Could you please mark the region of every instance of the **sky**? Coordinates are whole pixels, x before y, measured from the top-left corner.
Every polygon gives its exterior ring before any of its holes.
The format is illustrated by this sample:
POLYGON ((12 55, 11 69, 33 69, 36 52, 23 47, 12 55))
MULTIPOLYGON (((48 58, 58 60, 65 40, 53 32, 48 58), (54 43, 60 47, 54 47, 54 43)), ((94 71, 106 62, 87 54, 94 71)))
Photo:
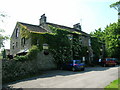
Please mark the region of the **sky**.
MULTIPOLYGON (((82 31, 86 32, 87 33, 93 32, 96 28, 97 29, 101 27, 103 29, 108 25, 111 23, 117 22, 118 16, 117 17, 117 12, 114 8, 110 8, 109 5, 119 0, 0 0, 0 13, 3 13, 7 15, 6 19, 5 17, 1 19, 5 21, 4 22, 0 22, 0 28, 2 28, 6 31, 2 34, 11 36, 12 33, 15 27, 17 21, 31 24, 35 25, 39 25, 39 20, 42 14, 46 13, 45 14, 47 18, 47 22, 49 22, 57 24, 66 26, 73 27, 74 24, 79 23, 80 23, 82 27, 82 31)), ((10 44, 9 40, 5 42, 5 48, 9 49, 10 48, 10 44)))

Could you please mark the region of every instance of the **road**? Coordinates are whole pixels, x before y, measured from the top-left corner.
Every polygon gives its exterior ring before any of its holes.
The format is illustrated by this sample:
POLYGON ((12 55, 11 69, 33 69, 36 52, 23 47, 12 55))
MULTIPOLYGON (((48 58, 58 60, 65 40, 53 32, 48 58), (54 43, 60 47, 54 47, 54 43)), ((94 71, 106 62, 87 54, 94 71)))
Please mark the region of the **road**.
POLYGON ((103 88, 107 85, 112 81, 118 78, 118 69, 119 67, 117 66, 115 67, 87 67, 85 71, 79 71, 75 72, 64 70, 58 70, 48 71, 41 75, 40 76, 27 79, 17 82, 12 83, 7 86, 12 86, 14 88, 103 88))

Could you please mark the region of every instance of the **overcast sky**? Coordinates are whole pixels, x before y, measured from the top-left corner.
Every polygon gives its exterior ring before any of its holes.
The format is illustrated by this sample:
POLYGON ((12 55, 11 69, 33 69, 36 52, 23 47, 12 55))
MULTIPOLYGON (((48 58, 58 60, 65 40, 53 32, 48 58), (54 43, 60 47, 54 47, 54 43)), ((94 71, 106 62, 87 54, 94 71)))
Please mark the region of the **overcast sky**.
MULTIPOLYGON (((8 15, 9 16, 5 18, 3 23, 0 22, 0 28, 6 29, 4 30, 7 31, 3 34, 7 35, 11 35, 15 27, 17 21, 37 25, 39 24, 39 19, 41 15, 45 13, 47 17, 47 22, 49 22, 66 26, 73 27, 73 25, 77 23, 81 23, 82 27, 82 31, 89 33, 100 27, 104 29, 104 27, 107 27, 105 26, 111 24, 109 23, 117 22, 118 17, 117 15, 117 11, 114 9, 109 7, 109 5, 119 0, 1 0, 0 3, 0 12, 2 12, 8 15)), ((5 46, 7 47, 5 48, 9 48, 9 42, 8 40, 5 46)))

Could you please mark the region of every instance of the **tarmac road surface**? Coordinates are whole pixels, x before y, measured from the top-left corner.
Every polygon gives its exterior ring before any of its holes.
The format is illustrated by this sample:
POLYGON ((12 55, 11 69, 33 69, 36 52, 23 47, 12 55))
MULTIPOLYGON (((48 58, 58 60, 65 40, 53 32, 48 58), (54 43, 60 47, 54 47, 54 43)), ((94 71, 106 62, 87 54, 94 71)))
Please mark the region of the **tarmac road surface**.
POLYGON ((22 80, 20 81, 14 82, 9 84, 8 86, 10 86, 14 88, 103 88, 107 85, 114 80, 118 78, 118 68, 120 69, 117 65, 116 67, 88 67, 84 70, 86 71, 76 71, 76 72, 64 70, 58 70, 48 71, 41 75, 40 76, 27 79, 22 80))

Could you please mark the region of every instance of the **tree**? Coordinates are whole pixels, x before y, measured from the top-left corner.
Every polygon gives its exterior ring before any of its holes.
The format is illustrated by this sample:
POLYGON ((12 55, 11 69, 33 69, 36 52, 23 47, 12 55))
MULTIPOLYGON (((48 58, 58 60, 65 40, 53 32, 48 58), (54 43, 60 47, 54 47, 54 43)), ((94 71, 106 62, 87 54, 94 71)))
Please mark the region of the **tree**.
POLYGON ((101 28, 98 28, 98 30, 94 30, 96 31, 90 33, 93 37, 97 37, 98 41, 100 41, 104 42, 104 31, 101 30, 101 28))
POLYGON ((118 26, 118 22, 116 23, 115 23, 105 26, 107 27, 103 30, 100 29, 96 30, 90 34, 96 38, 96 41, 94 38, 94 41, 92 43, 93 47, 92 45, 94 52, 98 53, 97 56, 99 55, 100 51, 99 52, 101 45, 98 43, 101 42, 104 44, 105 44, 105 50, 107 54, 107 57, 113 57, 120 58, 119 51, 120 53, 120 40, 119 42, 120 36, 120 30, 118 26))
MULTIPOLYGON (((110 5, 111 8, 115 8, 118 12, 118 22, 120 25, 120 1, 119 1, 117 2, 116 2, 110 5)), ((119 28, 120 30, 120 27, 119 28)))
POLYGON ((119 1, 117 2, 116 2, 110 5, 111 8, 115 8, 118 12, 118 22, 116 31, 116 35, 117 39, 116 38, 117 44, 116 46, 118 47, 114 49, 117 49, 115 51, 119 52, 120 50, 120 1, 119 1))
MULTIPOLYGON (((1 33, 6 32, 4 30, 0 28, 0 49, 2 47, 4 47, 4 41, 8 39, 8 36, 3 36, 1 33)), ((2 18, 3 16, 3 18, 7 16, 4 14, 0 14, 0 18, 1 20, 0 21, 3 22, 2 18)))
POLYGON ((5 48, 2 52, 3 59, 7 58, 6 57, 6 52, 5 48))
POLYGON ((104 56, 103 57, 102 53, 101 49, 103 49, 102 45, 103 46, 105 42, 104 36, 104 32, 103 29, 102 31, 100 27, 97 31, 96 29, 95 31, 90 33, 91 35, 91 45, 93 50, 94 58, 93 56, 94 63, 97 63, 99 59, 99 58, 103 58, 104 56))
POLYGON ((120 9, 120 1, 116 2, 110 5, 111 8, 115 8, 118 12, 120 9))
POLYGON ((118 27, 118 23, 112 23, 114 24, 110 24, 108 28, 107 26, 104 31, 105 33, 105 37, 104 35, 105 41, 106 49, 108 56, 113 57, 118 57, 119 58, 120 57, 119 54, 120 50, 120 46, 119 43, 120 43, 119 39, 120 35, 120 31, 118 27))

